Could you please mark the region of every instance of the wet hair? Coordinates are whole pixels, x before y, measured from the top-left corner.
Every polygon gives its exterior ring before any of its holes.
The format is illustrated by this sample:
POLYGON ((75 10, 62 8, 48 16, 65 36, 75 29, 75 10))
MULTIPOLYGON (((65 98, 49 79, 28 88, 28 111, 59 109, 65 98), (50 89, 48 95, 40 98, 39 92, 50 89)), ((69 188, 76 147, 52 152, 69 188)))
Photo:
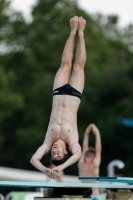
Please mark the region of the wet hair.
POLYGON ((95 155, 95 149, 93 147, 89 147, 89 148, 85 153, 85 159, 86 157, 90 157, 94 155, 95 155))
POLYGON ((68 158, 68 154, 64 154, 64 157, 59 160, 52 160, 51 158, 52 163, 56 166, 58 166, 64 163, 64 161, 65 163, 68 158))

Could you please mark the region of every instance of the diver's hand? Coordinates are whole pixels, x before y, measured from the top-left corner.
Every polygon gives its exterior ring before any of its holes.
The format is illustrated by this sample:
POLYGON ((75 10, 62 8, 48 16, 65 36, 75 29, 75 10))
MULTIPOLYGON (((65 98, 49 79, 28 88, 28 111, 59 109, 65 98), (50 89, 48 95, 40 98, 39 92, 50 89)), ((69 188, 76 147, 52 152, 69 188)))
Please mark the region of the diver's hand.
POLYGON ((52 170, 53 169, 47 168, 44 170, 44 174, 48 176, 49 178, 54 179, 58 178, 59 176, 59 174, 57 172, 52 170))
POLYGON ((44 173, 46 175, 50 178, 52 173, 52 170, 49 168, 45 168, 44 173))
POLYGON ((57 177, 55 178, 59 178, 61 174, 62 168, 61 166, 56 166, 58 167, 54 167, 52 170, 53 172, 53 176, 55 173, 57 177))

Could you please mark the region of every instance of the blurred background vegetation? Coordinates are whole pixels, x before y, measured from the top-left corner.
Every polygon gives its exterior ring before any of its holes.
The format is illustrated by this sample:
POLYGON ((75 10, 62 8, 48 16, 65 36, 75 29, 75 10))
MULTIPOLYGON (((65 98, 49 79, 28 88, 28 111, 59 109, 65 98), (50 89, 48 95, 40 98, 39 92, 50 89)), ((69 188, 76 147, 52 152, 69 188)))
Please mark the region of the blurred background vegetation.
MULTIPOLYGON (((11 10, 9 3, 4 0, 0 0, 0 165, 3 166, 23 169, 36 170, 29 162, 32 155, 43 142, 49 121, 51 111, 53 82, 55 74, 60 65, 62 52, 70 30, 69 23, 70 18, 76 15, 85 17, 87 23, 85 33, 85 38, 87 54, 87 59, 85 69, 86 80, 82 100, 78 114, 78 125, 80 140, 80 145, 82 143, 83 134, 86 127, 89 123, 95 123, 98 127, 101 133, 102 143, 102 161, 100 169, 100 176, 107 176, 107 164, 114 159, 121 159, 125 164, 125 168, 121 173, 125 176, 133 176, 132 168, 133 138, 133 129, 117 122, 120 117, 133 118, 133 25, 123 28, 119 28, 117 24, 119 20, 117 16, 104 16, 100 14, 93 16, 90 15, 78 7, 76 1, 64 0, 39 0, 32 10, 32 21, 27 23, 21 13, 11 10)), ((64 174, 78 175, 77 163, 66 169, 64 174)), ((48 162, 49 156, 42 161, 45 165, 48 162)), ((94 146, 94 139, 92 136, 91 143, 94 146)))

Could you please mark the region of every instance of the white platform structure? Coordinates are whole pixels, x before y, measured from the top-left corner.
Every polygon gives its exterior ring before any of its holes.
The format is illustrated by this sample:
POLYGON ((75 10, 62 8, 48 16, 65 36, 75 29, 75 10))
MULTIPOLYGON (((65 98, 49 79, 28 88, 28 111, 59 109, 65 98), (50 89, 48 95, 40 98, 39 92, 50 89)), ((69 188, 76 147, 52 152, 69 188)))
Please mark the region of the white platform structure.
MULTIPOLYGON (((106 193, 106 200, 133 200, 133 178, 129 177, 124 177, 126 178, 120 177, 84 177, 68 176, 64 176, 64 182, 47 182, 47 176, 40 172, 31 171, 27 170, 14 169, 5 167, 0 167, 0 188, 2 187, 21 188, 34 188, 43 188, 43 193, 38 193, 40 194, 35 193, 29 194, 26 195, 30 195, 31 199, 36 200, 47 200, 47 196, 49 200, 57 199, 60 200, 70 200, 70 199, 72 195, 74 199, 76 199, 80 197, 80 199, 84 197, 85 198, 90 199, 93 187, 94 188, 99 188, 99 190, 104 190, 106 193), (44 192, 48 192, 46 197, 44 192), (33 195, 35 197, 37 194, 37 197, 33 199, 33 195), (88 182, 83 182, 83 181, 87 181, 88 182), (110 191, 109 193, 107 192, 110 191)), ((26 200, 28 199, 23 199, 26 200)))
MULTIPOLYGON (((4 167, 1 166, 0 169, 0 180, 7 181, 5 180, 10 181, 10 180, 13 181, 41 181, 45 182, 43 181, 48 181, 48 177, 44 174, 43 173, 38 171, 37 173, 37 171, 23 170, 14 168, 4 167)), ((79 182, 78 180, 78 176, 64 175, 63 180, 65 182, 79 182)))

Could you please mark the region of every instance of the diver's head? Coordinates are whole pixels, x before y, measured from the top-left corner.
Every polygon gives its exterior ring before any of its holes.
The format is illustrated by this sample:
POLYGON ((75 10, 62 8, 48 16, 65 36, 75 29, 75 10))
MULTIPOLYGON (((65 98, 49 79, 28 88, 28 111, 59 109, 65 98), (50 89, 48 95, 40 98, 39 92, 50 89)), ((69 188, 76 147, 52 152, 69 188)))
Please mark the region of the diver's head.
POLYGON ((66 145, 62 140, 58 140, 54 143, 53 143, 51 151, 51 159, 53 164, 57 166, 63 164, 68 158, 68 151, 66 149, 66 145))

